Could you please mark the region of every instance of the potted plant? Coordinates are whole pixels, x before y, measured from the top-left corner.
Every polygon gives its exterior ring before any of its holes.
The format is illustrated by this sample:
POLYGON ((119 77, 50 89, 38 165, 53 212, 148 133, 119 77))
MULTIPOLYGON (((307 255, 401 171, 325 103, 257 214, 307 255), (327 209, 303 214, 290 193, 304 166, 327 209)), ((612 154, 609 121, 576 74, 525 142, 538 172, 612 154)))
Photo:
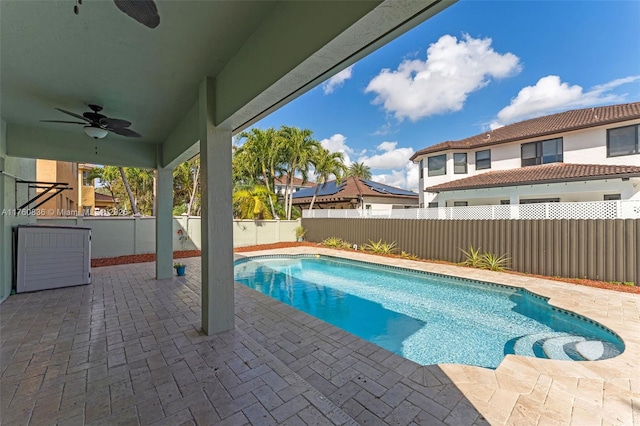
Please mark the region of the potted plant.
POLYGON ((180 263, 174 263, 173 267, 176 269, 177 276, 184 276, 185 274, 186 268, 186 264, 180 263))
POLYGON ((295 234, 297 241, 298 242, 302 242, 304 237, 307 232, 307 231, 304 227, 300 226, 299 226, 295 228, 295 234))

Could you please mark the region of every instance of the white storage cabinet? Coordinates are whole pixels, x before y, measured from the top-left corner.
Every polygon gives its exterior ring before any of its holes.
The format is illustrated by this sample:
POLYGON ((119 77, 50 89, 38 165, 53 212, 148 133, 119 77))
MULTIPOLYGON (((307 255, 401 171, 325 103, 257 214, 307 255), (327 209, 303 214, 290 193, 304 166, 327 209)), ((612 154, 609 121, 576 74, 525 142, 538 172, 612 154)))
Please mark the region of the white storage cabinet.
POLYGON ((28 225, 20 225, 14 229, 14 266, 16 289, 17 293, 73 286, 91 283, 91 228, 75 227, 28 225))

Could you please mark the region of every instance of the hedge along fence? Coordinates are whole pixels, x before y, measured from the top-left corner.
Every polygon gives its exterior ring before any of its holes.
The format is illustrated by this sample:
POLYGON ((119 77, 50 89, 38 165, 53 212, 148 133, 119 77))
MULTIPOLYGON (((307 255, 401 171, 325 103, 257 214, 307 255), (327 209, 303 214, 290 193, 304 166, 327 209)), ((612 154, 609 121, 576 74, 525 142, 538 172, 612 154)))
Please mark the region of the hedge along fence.
POLYGON ((396 219, 305 219, 301 223, 308 231, 305 240, 319 242, 328 237, 339 237, 351 243, 361 245, 373 241, 397 242, 398 249, 417 255, 421 258, 459 262, 465 258, 460 249, 468 249, 471 244, 482 251, 499 255, 506 254, 510 259, 510 268, 517 271, 554 277, 581 278, 609 281, 632 282, 640 286, 640 219, 594 220, 418 220, 396 219))

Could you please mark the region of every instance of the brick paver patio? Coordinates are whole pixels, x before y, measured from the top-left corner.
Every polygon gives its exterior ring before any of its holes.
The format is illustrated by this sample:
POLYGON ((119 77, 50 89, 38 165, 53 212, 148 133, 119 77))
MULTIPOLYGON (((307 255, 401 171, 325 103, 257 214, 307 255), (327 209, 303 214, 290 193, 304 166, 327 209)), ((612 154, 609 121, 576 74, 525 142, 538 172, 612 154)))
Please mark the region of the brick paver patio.
MULTIPOLYGON (((488 273, 494 282, 509 280, 511 284, 544 288, 557 296, 559 305, 566 304, 614 329, 626 340, 626 353, 611 360, 587 363, 557 361, 508 356, 497 370, 455 365, 421 366, 236 283, 236 330, 207 337, 200 332, 200 260, 189 258, 186 277, 155 281, 153 263, 94 268, 92 285, 12 296, 0 306, 0 417, 2 424, 133 424, 322 425, 326 424, 469 425, 494 424, 640 424, 640 298, 636 296, 517 277, 488 273)), ((487 272, 392 259, 383 262, 397 264, 487 279, 487 272)))

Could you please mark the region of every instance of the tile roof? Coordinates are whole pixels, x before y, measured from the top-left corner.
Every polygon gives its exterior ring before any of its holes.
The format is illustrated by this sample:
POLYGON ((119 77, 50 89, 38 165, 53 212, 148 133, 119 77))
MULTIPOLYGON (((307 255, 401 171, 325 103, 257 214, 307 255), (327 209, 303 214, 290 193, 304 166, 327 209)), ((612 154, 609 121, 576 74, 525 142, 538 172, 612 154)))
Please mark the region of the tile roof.
POLYGON ((580 164, 553 163, 508 170, 496 170, 449 182, 432 186, 424 190, 428 192, 436 192, 519 185, 582 180, 594 180, 610 178, 633 177, 640 177, 640 167, 621 165, 602 165, 580 164))
POLYGON ((422 155, 452 149, 467 149, 498 144, 547 135, 597 126, 640 118, 640 102, 573 110, 564 112, 531 119, 509 125, 464 139, 456 141, 445 141, 417 151, 410 159, 412 161, 422 155))
MULTIPOLYGON (((364 179, 353 177, 348 177, 337 186, 335 180, 322 185, 319 190, 316 198, 316 202, 327 202, 345 200, 349 200, 363 196, 371 196, 410 199, 418 199, 418 194, 407 190, 364 179)), ((311 188, 306 188, 294 193, 293 200, 293 204, 306 204, 310 202, 315 191, 315 186, 311 188)))
MULTIPOLYGON (((293 180, 293 185, 297 187, 311 187, 315 186, 315 183, 313 182, 308 181, 304 183, 302 179, 294 176, 292 180, 293 180)), ((274 179, 275 184, 278 185, 287 185, 287 177, 288 176, 284 175, 274 179)))
POLYGON ((95 193, 95 199, 96 201, 115 202, 115 200, 111 195, 103 194, 96 192, 95 193))

